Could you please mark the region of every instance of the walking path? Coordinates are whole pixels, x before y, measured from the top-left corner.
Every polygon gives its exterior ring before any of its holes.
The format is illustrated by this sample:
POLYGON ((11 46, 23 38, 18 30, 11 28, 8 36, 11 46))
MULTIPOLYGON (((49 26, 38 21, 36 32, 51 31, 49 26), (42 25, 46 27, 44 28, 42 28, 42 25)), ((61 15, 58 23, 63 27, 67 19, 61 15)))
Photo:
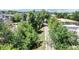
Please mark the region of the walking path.
POLYGON ((53 41, 50 39, 48 26, 45 22, 44 26, 45 25, 44 29, 45 39, 45 45, 46 45, 45 49, 48 50, 54 50, 54 48, 52 44, 53 44, 53 41))

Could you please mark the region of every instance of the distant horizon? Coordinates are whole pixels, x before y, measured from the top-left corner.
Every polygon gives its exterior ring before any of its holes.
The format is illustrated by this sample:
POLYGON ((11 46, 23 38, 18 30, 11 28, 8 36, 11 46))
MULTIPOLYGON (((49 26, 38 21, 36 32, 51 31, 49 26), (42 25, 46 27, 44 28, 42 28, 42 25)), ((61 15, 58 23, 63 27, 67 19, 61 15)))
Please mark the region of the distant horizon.
POLYGON ((79 11, 79 9, 0 9, 0 11, 6 11, 11 10, 16 11, 23 12, 34 11, 32 10, 38 11, 45 10, 49 12, 72 12, 79 11))

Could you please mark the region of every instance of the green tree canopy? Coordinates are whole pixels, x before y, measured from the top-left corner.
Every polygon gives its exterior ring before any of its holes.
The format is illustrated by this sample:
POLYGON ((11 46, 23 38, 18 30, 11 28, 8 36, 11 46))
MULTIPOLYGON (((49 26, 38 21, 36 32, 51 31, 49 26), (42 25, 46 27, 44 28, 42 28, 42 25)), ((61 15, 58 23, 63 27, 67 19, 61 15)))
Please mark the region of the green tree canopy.
POLYGON ((18 13, 15 13, 17 14, 13 14, 15 15, 11 17, 11 20, 14 22, 20 22, 22 19, 22 14, 18 13))
POLYGON ((31 49, 36 46, 37 43, 39 42, 37 33, 35 32, 31 25, 23 21, 24 22, 20 22, 18 25, 17 30, 15 34, 14 43, 13 43, 15 48, 22 49, 23 50, 27 49, 31 49))
POLYGON ((49 25, 49 33, 51 38, 54 42, 55 46, 53 46, 57 49, 68 49, 70 47, 68 46, 77 45, 78 44, 76 35, 73 33, 68 31, 67 28, 62 25, 62 23, 59 23, 57 19, 55 17, 51 17, 53 18, 50 18, 48 25, 49 25))

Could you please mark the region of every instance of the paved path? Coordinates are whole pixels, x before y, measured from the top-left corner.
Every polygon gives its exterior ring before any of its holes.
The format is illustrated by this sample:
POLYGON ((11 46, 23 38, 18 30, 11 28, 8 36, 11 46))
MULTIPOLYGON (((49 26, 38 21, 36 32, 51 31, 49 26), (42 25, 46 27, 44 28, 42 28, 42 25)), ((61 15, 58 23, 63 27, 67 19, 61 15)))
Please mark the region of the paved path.
POLYGON ((45 45, 46 45, 45 49, 48 50, 54 50, 53 45, 52 46, 53 41, 50 39, 48 26, 45 22, 44 26, 45 25, 44 29, 45 39, 45 45))

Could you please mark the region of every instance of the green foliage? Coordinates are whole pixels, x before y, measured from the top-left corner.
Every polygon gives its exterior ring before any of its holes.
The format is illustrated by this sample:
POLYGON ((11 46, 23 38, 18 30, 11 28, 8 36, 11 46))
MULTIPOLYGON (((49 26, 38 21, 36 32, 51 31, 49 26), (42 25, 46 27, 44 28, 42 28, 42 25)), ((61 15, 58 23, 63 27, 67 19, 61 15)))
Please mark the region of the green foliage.
POLYGON ((59 18, 67 18, 68 16, 67 17, 68 13, 53 13, 59 18))
POLYGON ((35 30, 36 32, 38 28, 37 27, 38 25, 36 20, 38 19, 35 19, 36 15, 35 17, 35 12, 33 11, 34 12, 29 12, 27 18, 28 16, 28 18, 27 22, 32 25, 32 26, 35 30))
POLYGON ((13 14, 15 15, 11 17, 11 20, 14 22, 20 22, 22 19, 22 15, 19 13, 15 13, 17 14, 13 14))
POLYGON ((14 46, 10 43, 12 43, 13 34, 9 28, 6 24, 3 23, 5 22, 0 22, 0 50, 6 50, 15 49, 11 46, 14 46))
POLYGON ((27 15, 28 14, 23 13, 22 16, 23 21, 26 21, 27 15))
POLYGON ((50 18, 50 13, 44 10, 40 11, 41 16, 42 16, 47 19, 50 18))
MULTIPOLYGON (((49 14, 45 11, 38 12, 32 11, 33 12, 29 12, 28 14, 23 13, 25 14, 16 13, 16 15, 14 12, 14 16, 11 17, 11 20, 14 22, 18 22, 17 30, 16 28, 14 32, 13 30, 12 32, 11 27, 10 28, 6 25, 8 24, 5 24, 1 22, 0 25, 0 42, 1 46, 0 46, 2 50, 4 48, 4 49, 8 49, 9 46, 9 49, 17 49, 22 50, 23 48, 23 50, 27 49, 31 49, 35 48, 39 45, 40 41, 39 42, 38 34, 35 32, 37 32, 42 28, 43 24, 45 18, 49 18, 49 14), (11 46, 11 48, 9 44, 13 45, 11 46), (5 48, 3 47, 7 47, 5 48)), ((9 25, 9 27, 10 26, 12 25, 9 25)))
POLYGON ((32 26, 25 21, 23 21, 19 23, 17 28, 15 32, 12 32, 9 27, 5 24, 1 22, 0 23, 1 24, 0 27, 0 49, 6 50, 10 50, 14 49, 23 50, 36 48, 39 42, 38 36, 36 32, 35 31, 32 26), (5 25, 6 25, 6 26, 5 27, 5 25))
POLYGON ((74 20, 74 18, 73 14, 68 14, 67 16, 67 20, 68 19, 74 20))
POLYGON ((1 24, 0 27, 0 34, 1 32, 0 37, 2 38, 4 39, 2 39, 3 43, 10 43, 11 39, 13 38, 13 34, 10 29, 7 25, 8 24, 4 24, 3 22, 1 23, 0 24, 1 24))
POLYGON ((43 26, 43 24, 44 20, 49 18, 50 16, 51 15, 47 12, 43 10, 39 12, 37 12, 33 11, 29 12, 27 18, 28 16, 28 23, 30 23, 37 33, 43 26))
POLYGON ((79 12, 77 11, 70 13, 54 13, 58 18, 62 18, 74 20, 79 21, 79 12))
POLYGON ((18 26, 17 30, 15 34, 15 37, 13 43, 15 48, 17 48, 21 50, 32 49, 36 46, 39 41, 38 42, 38 38, 37 34, 33 29, 30 24, 27 23, 23 21, 24 22, 20 22, 18 26))
POLYGON ((7 12, 7 14, 14 14, 18 12, 14 10, 12 11, 13 10, 9 10, 5 12, 7 12))
POLYGON ((70 46, 75 45, 77 45, 78 41, 77 43, 77 39, 76 35, 73 34, 75 33, 70 32, 60 23, 59 23, 55 17, 52 17, 49 21, 48 25, 49 23, 49 33, 51 38, 54 42, 56 50, 57 49, 66 49, 70 46))
POLYGON ((2 35, 2 31, 4 24, 3 22, 0 22, 0 38, 2 35))
POLYGON ((77 12, 73 13, 72 18, 73 16, 73 20, 79 21, 79 12, 75 11, 77 12))
POLYGON ((16 50, 16 49, 15 47, 14 49, 12 44, 0 44, 0 50, 16 50))
POLYGON ((17 28, 15 32, 14 31, 12 32, 9 27, 5 24, 1 22, 0 23, 0 49, 7 50, 17 49, 22 50, 31 49, 36 48, 39 42, 40 42, 38 38, 38 35, 35 31, 31 25, 32 24, 30 24, 25 21, 23 21, 19 23, 18 24, 17 28), (5 48, 4 49, 4 47, 5 47, 5 48))

